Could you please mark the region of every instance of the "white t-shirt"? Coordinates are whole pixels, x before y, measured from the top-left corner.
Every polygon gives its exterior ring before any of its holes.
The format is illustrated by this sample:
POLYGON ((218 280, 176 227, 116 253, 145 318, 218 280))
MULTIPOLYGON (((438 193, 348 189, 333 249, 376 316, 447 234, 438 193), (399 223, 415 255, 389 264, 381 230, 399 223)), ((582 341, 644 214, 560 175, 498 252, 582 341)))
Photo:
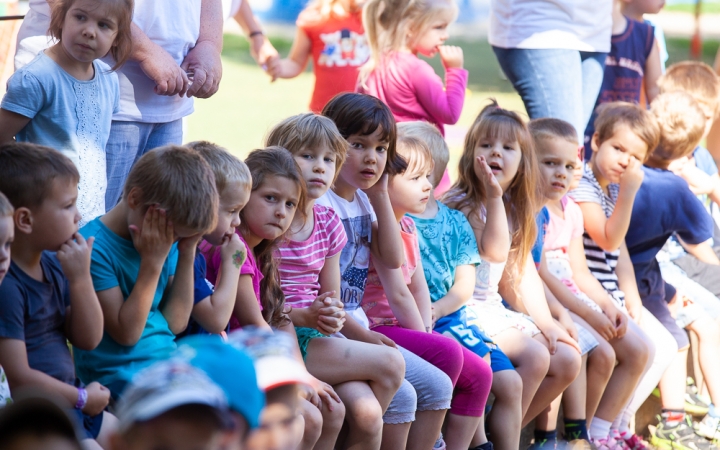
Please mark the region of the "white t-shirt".
POLYGON ((583 51, 609 52, 612 32, 612 0, 492 0, 489 34, 489 42, 494 46, 504 48, 543 49, 569 49, 583 51))
POLYGON ((318 204, 333 208, 343 224, 347 238, 347 242, 341 253, 340 260, 341 284, 341 299, 348 314, 366 328, 369 328, 369 322, 365 313, 360 306, 366 285, 370 258, 370 245, 372 234, 372 223, 378 220, 366 194, 360 190, 356 191, 353 201, 349 202, 330 190, 315 202, 318 204))
MULTIPOLYGON (((135 0, 133 21, 150 39, 168 52, 178 64, 182 63, 189 50, 193 48, 199 37, 200 27, 201 0, 135 0)), ((193 98, 174 96, 170 97, 157 95, 154 91, 155 83, 146 76, 136 61, 129 61, 117 71, 120 84, 120 110, 113 116, 113 120, 134 121, 149 123, 166 123, 185 117, 193 112, 193 98)), ((47 34, 50 20, 50 9, 46 0, 30 0, 30 14, 24 19, 17 41, 47 34)), ((115 64, 109 56, 102 60, 111 66, 115 64)), ((239 9, 239 0, 230 0, 236 4, 239 9)), ((34 48, 36 52, 43 48, 34 48)), ((45 41, 48 47, 51 42, 45 41)))
POLYGON ((234 17, 237 12, 238 12, 240 7, 242 3, 242 0, 222 0, 223 16, 225 20, 227 20, 234 17))

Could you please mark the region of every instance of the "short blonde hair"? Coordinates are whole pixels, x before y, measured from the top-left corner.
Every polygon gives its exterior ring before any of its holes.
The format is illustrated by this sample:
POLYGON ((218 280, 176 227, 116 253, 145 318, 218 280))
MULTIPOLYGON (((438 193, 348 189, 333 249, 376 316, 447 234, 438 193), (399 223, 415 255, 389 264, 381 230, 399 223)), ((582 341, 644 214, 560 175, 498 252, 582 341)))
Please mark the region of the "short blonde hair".
POLYGON ((0 191, 0 217, 8 217, 13 215, 14 209, 12 205, 6 196, 0 191))
MULTIPOLYGON (((111 10, 117 17, 117 24, 118 28, 114 43, 109 52, 115 61, 112 70, 116 70, 122 66, 128 59, 132 51, 131 27, 134 9, 134 0, 99 0, 99 3, 105 4, 109 4, 111 10)), ((57 0, 52 6, 50 22, 48 34, 60 42, 62 37, 62 30, 66 16, 69 11, 76 0, 57 0)))
POLYGON ((651 158, 657 161, 668 163, 691 153, 701 141, 705 130, 706 117, 701 107, 690 94, 679 91, 675 91, 661 94, 654 99, 651 105, 651 111, 660 126, 660 137, 658 146, 652 153, 651 158))
POLYGON ((433 159, 431 150, 425 141, 417 137, 404 135, 399 134, 397 140, 397 148, 398 152, 407 162, 407 169, 402 173, 419 171, 424 172, 430 172, 433 168, 433 159))
POLYGON ((423 141, 429 149, 434 163, 433 172, 433 187, 435 188, 440 182, 447 167, 450 156, 449 149, 445 140, 436 126, 424 121, 413 121, 411 122, 404 122, 398 123, 398 138, 407 136, 417 138, 423 141))
POLYGON ((302 113, 285 119, 276 125, 269 133, 266 139, 266 146, 278 146, 284 148, 294 155, 304 150, 326 146, 332 151, 336 158, 335 164, 336 168, 335 177, 338 175, 346 157, 348 144, 341 134, 333 121, 326 117, 312 113, 302 113))
POLYGON ((718 110, 720 103, 720 78, 710 66, 702 62, 696 61, 685 61, 674 64, 668 68, 666 72, 658 81, 661 93, 676 91, 682 91, 691 95, 705 111, 709 115, 715 116, 718 110))
POLYGON ((182 226, 203 234, 213 230, 216 224, 219 200, 212 169, 199 153, 186 147, 171 145, 167 145, 148 152, 140 158, 131 170, 124 187, 123 196, 126 200, 133 187, 139 189, 142 203, 141 211, 144 212, 150 206, 155 204, 167 211, 167 216, 175 226, 182 226))
POLYGON ((598 136, 598 146, 613 136, 618 125, 625 125, 646 144, 648 149, 646 155, 646 159, 657 146, 660 139, 660 130, 657 122, 653 115, 644 108, 636 104, 618 101, 602 104, 596 110, 598 114, 594 124, 595 132, 598 136))
POLYGON ((241 160, 222 147, 207 141, 195 141, 184 145, 198 152, 209 165, 214 174, 216 187, 219 195, 222 195, 228 184, 238 182, 249 191, 252 185, 252 180, 250 172, 246 164, 241 160))

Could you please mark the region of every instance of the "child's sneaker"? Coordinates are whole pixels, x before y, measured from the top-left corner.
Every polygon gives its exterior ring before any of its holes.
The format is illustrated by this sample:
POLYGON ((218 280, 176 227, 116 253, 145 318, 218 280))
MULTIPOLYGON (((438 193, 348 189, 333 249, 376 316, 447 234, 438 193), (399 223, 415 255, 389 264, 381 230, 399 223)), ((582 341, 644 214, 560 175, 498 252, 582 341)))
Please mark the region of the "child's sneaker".
POLYGON ((624 447, 628 450, 646 450, 649 448, 646 444, 643 439, 635 434, 630 434, 630 432, 620 433, 616 430, 617 436, 615 436, 616 440, 620 440, 624 443, 624 447))
POLYGON ((565 447, 564 442, 559 441, 556 439, 546 439, 540 440, 536 439, 528 448, 527 450, 551 450, 564 449, 565 447))
POLYGON ((697 434, 691 425, 690 417, 686 415, 685 420, 671 426, 664 420, 660 422, 652 436, 650 443, 660 450, 706 450, 715 449, 716 447, 703 437, 697 434))
POLYGON ((439 437, 434 445, 433 450, 446 450, 447 448, 446 444, 443 438, 441 437, 439 437))
POLYGON ((702 421, 696 424, 695 429, 698 435, 702 436, 706 438, 714 441, 720 439, 720 417, 714 417, 709 414, 707 414, 702 421))
POLYGON ((624 450, 622 443, 621 445, 622 439, 618 443, 613 437, 609 436, 603 439, 599 439, 591 438, 590 443, 598 450, 624 450))
POLYGON ((699 390, 695 383, 694 379, 688 376, 685 397, 685 404, 684 408, 686 412, 695 416, 705 416, 708 412, 710 403, 709 399, 699 393, 699 390))

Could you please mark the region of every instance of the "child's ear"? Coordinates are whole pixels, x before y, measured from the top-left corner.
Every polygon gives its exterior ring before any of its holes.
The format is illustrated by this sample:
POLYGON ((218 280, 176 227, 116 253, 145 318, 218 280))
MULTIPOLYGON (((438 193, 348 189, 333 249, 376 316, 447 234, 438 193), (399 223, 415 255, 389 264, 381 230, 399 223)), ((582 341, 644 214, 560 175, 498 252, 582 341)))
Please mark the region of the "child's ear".
POLYGON ((599 133, 595 132, 592 137, 591 140, 591 148, 593 152, 597 152, 599 148, 599 133))
POLYGON ((32 233, 32 229, 34 221, 32 213, 30 209, 26 207, 21 207, 16 209, 13 215, 13 220, 15 228, 18 232, 28 235, 32 233))
POLYGON ((143 203, 142 194, 142 190, 137 187, 133 187, 126 196, 125 200, 129 208, 133 210, 138 209, 143 203))

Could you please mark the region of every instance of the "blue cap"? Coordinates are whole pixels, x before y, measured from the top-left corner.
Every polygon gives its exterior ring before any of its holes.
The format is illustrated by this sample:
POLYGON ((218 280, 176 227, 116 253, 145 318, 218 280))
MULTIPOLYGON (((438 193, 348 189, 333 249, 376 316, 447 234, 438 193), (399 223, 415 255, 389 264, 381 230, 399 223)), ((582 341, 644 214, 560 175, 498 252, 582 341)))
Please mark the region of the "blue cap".
POLYGON ((210 379, 224 391, 230 408, 243 416, 251 429, 259 427, 260 415, 265 403, 264 393, 259 389, 254 366, 252 359, 244 352, 224 342, 220 336, 214 335, 194 335, 179 340, 176 356, 184 359, 207 374, 210 379))

